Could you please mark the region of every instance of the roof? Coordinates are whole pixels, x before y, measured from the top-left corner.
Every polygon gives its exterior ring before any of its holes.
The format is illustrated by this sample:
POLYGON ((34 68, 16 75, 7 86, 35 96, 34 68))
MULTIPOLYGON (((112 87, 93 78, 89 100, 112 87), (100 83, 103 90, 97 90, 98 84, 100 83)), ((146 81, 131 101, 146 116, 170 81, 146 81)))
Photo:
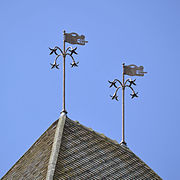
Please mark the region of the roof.
POLYGON ((44 180, 46 176, 48 164, 52 148, 53 141, 56 128, 57 124, 56 120, 40 137, 30 148, 15 164, 2 178, 1 180, 21 180, 25 179, 30 180, 30 179, 35 180, 33 179, 40 180, 44 180))
POLYGON ((80 124, 79 122, 73 121, 64 114, 60 118, 60 119, 52 124, 48 129, 32 146, 20 159, 6 174, 1 180, 20 180, 25 178, 27 180, 44 180, 44 179, 48 180, 81 179, 148 179, 157 180, 161 179, 158 175, 139 158, 127 147, 125 145, 121 145, 114 141, 80 124))

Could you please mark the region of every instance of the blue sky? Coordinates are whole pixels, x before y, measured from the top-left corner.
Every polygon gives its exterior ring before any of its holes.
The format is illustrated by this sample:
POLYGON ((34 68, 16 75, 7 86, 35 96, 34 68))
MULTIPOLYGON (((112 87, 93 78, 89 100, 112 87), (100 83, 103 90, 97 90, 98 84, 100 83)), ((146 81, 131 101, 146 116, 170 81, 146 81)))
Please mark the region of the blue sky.
POLYGON ((50 70, 50 63, 54 61, 54 56, 50 56, 48 47, 61 46, 63 38, 62 33, 64 29, 68 32, 75 32, 85 35, 89 43, 85 46, 78 46, 78 55, 75 59, 80 62, 78 68, 70 68, 70 59, 67 59, 67 83, 66 100, 68 115, 72 120, 77 120, 82 124, 121 142, 121 92, 119 92, 119 102, 112 101, 109 96, 115 92, 109 86, 108 81, 117 78, 121 80, 122 68, 122 63, 130 64, 143 65, 148 74, 137 78, 135 90, 139 92, 139 98, 131 100, 129 90, 126 91, 125 117, 126 129, 126 140, 128 147, 164 179, 180 179, 179 171, 180 163, 180 145, 179 141, 180 137, 179 129, 180 125, 179 117, 180 103, 179 87, 180 68, 180 2, 176 0, 111 0, 88 1, 78 0, 61 1, 53 0, 10 1, 0 0, 0 59, 1 63, 0 80, 1 84, 0 99, 0 137, 1 141, 0 156, 0 177, 4 175, 12 166, 28 149, 37 139, 59 116, 62 105, 62 62, 60 62, 60 70, 50 70))

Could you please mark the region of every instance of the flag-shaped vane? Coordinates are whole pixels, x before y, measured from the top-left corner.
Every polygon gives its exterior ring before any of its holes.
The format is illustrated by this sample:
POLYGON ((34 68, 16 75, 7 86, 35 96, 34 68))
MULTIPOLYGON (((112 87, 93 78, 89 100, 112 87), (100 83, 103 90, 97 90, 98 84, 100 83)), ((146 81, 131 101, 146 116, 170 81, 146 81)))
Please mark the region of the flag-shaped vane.
POLYGON ((144 67, 143 66, 139 66, 139 67, 133 64, 126 66, 124 66, 124 73, 125 75, 134 76, 144 76, 145 73, 148 73, 143 71, 144 69, 144 67))
POLYGON ((67 42, 71 44, 86 45, 84 44, 88 42, 89 41, 85 41, 85 36, 83 35, 79 36, 77 33, 73 32, 71 33, 66 33, 64 34, 64 38, 65 42, 67 42))

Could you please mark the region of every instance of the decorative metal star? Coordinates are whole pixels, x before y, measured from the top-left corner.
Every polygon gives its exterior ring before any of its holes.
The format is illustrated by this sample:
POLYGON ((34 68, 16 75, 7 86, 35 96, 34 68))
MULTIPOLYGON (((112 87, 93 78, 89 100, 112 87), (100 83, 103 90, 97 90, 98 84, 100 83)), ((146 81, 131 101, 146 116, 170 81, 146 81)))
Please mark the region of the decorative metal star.
POLYGON ((130 85, 135 85, 136 87, 136 82, 135 84, 136 79, 134 80, 129 79, 128 82, 130 83, 129 86, 130 87, 132 86, 130 85))
POLYGON ((70 56, 74 55, 72 54, 77 54, 75 55, 79 54, 76 52, 77 47, 75 48, 73 50, 73 47, 70 51, 69 49, 70 53, 71 51, 70 56))
POLYGON ((134 91, 133 94, 130 94, 132 99, 135 97, 138 97, 138 94, 137 96, 138 92, 136 94, 134 91))
POLYGON ((112 97, 111 95, 109 96, 113 99, 112 100, 114 99, 118 101, 118 95, 117 97, 116 92, 112 97))
POLYGON ((55 60, 53 64, 50 63, 51 67, 52 65, 51 69, 55 68, 58 69, 60 68, 58 66, 60 65, 56 63, 56 62, 55 60))
POLYGON ((79 62, 76 63, 74 60, 73 63, 70 63, 71 67, 78 67, 79 62))
POLYGON ((51 52, 50 53, 49 55, 52 55, 54 52, 57 56, 58 55, 56 51, 57 51, 57 48, 51 49, 53 48, 49 48, 51 52))
POLYGON ((113 85, 116 89, 117 88, 116 83, 116 81, 112 81, 112 82, 108 80, 108 81, 110 84, 109 88, 111 88, 113 85))

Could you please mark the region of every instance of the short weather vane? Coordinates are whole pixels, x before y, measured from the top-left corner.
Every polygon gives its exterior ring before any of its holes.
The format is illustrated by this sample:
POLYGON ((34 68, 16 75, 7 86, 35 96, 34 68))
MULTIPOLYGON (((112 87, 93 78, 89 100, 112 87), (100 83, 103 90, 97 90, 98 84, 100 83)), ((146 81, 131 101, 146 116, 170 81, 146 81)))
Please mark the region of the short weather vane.
POLYGON ((65 108, 65 63, 66 57, 67 55, 71 57, 72 60, 71 67, 78 67, 78 63, 80 62, 75 62, 73 55, 74 54, 78 55, 77 54, 76 49, 77 51, 77 47, 75 48, 74 48, 70 46, 65 49, 65 42, 67 42, 71 44, 86 45, 84 44, 88 42, 89 41, 85 41, 85 36, 83 35, 79 36, 78 34, 73 32, 74 33, 66 33, 67 32, 63 31, 64 38, 63 43, 63 50, 57 46, 56 46, 53 48, 49 48, 51 52, 50 51, 50 55, 55 54, 56 56, 56 57, 53 64, 49 63, 51 64, 51 69, 55 68, 58 69, 59 69, 59 64, 57 64, 57 61, 60 56, 64 57, 63 58, 63 96, 62 111, 60 112, 65 112, 63 113, 67 114, 67 112, 65 108))
POLYGON ((148 73, 143 71, 144 67, 142 66, 137 67, 137 66, 132 64, 132 65, 125 66, 124 62, 123 65, 123 73, 122 82, 117 79, 115 79, 112 81, 108 81, 110 84, 109 88, 114 87, 116 88, 115 94, 114 92, 113 96, 110 96, 111 98, 117 100, 118 102, 118 98, 117 94, 119 89, 122 88, 122 139, 121 144, 122 144, 126 145, 124 131, 124 94, 125 88, 130 88, 132 92, 132 94, 130 94, 132 99, 136 97, 138 97, 138 92, 136 93, 133 88, 132 85, 136 86, 136 82, 135 84, 136 79, 134 80, 133 80, 129 78, 126 80, 124 79, 124 75, 135 76, 144 76, 145 73, 148 73), (118 83, 119 85, 116 84, 118 83))

